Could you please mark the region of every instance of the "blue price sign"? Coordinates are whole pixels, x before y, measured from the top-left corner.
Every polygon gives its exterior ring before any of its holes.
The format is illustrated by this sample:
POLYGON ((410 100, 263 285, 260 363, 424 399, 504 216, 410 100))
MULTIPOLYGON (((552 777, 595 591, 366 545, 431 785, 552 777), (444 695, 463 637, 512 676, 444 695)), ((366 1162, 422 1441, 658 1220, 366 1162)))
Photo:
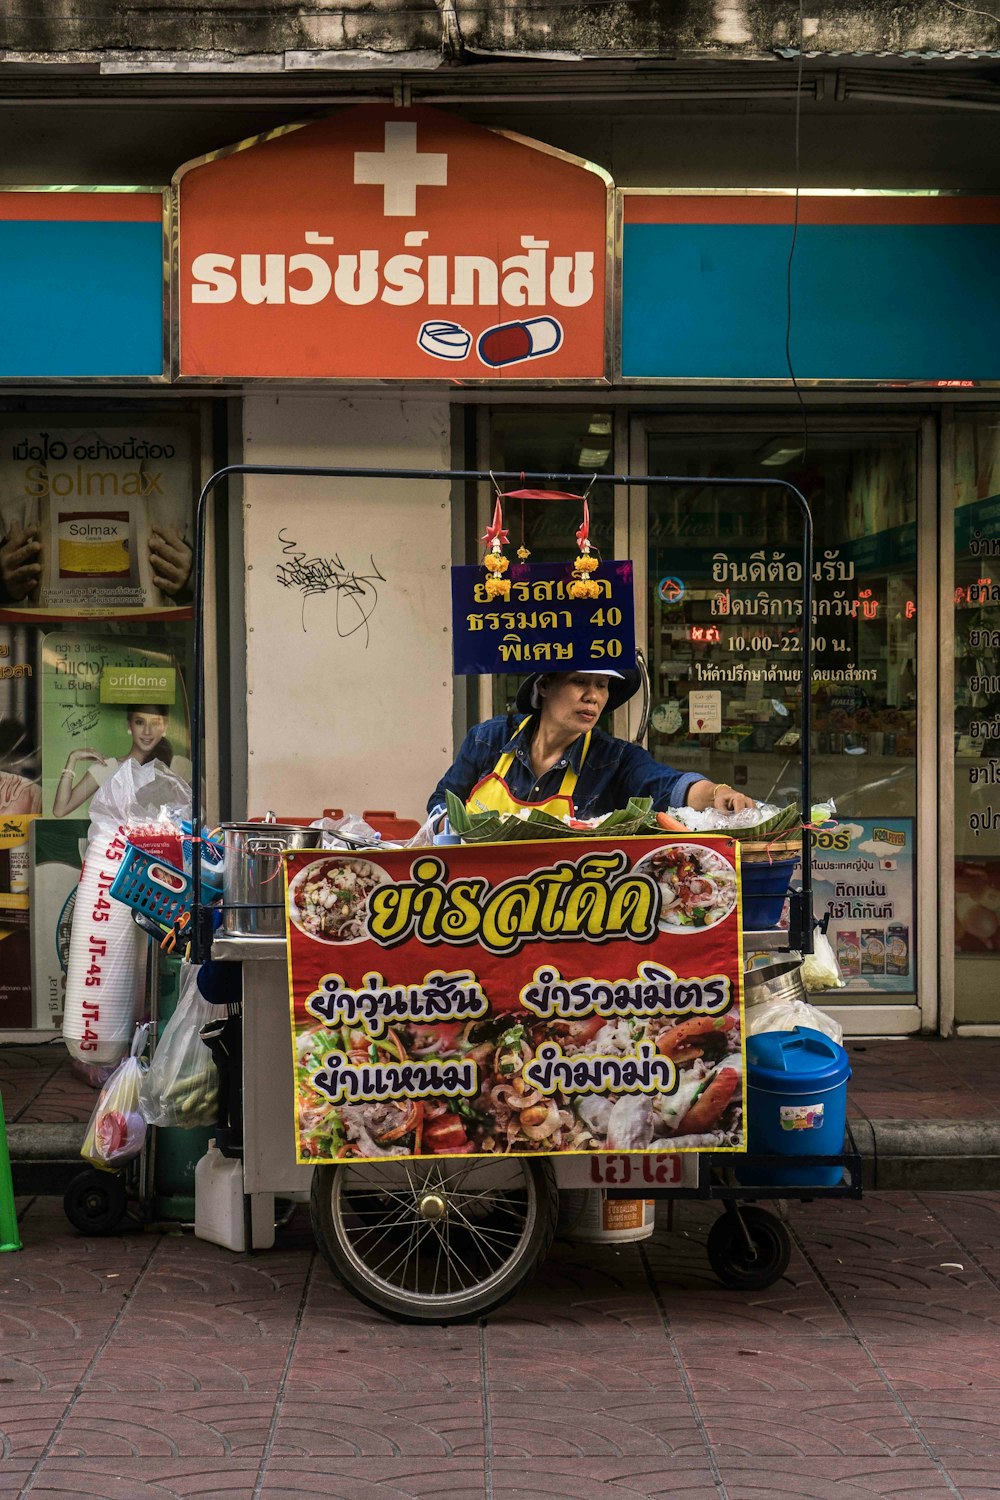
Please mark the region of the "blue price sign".
POLYGON ((486 595, 484 570, 479 566, 452 568, 453 654, 455 675, 525 673, 543 670, 625 670, 636 666, 632 560, 602 560, 597 572, 590 575, 601 591, 598 598, 572 599, 566 591, 573 578, 571 564, 513 565, 510 570, 511 599, 489 600, 486 595))

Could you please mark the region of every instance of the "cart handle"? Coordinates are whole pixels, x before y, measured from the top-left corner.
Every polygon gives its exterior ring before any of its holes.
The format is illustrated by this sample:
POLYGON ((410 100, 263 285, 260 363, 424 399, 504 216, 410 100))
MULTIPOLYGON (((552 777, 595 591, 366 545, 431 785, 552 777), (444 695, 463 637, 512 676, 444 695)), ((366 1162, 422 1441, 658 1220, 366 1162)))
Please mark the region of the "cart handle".
MULTIPOLYGON (((578 482, 581 476, 563 473, 365 467, 232 464, 215 471, 204 483, 197 503, 194 558, 194 661, 191 724, 192 748, 192 818, 195 831, 201 827, 205 680, 205 562, 209 500, 214 490, 231 476, 250 475, 301 478, 401 480, 496 484, 500 481, 530 482, 544 487, 578 482)), ((810 754, 811 729, 813 517, 806 498, 791 482, 777 478, 684 476, 611 474, 600 476, 601 482, 615 487, 666 486, 697 488, 707 484, 747 490, 783 489, 795 502, 802 516, 803 606, 801 641, 801 801, 804 820, 811 815, 810 754)), ((201 904, 201 861, 193 859, 193 928, 191 958, 196 964, 209 957, 211 948, 211 908, 201 904)), ((801 929, 796 946, 805 954, 813 951, 812 875, 810 843, 804 839, 802 855, 801 929)))

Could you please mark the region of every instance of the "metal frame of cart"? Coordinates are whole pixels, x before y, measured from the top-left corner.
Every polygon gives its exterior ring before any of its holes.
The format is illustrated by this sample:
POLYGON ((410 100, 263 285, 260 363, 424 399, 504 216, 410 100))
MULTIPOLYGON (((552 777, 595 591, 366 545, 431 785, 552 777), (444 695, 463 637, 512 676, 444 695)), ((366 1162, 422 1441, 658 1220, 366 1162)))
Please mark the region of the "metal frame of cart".
MULTIPOLYGON (((321 1250, 358 1297, 381 1310, 406 1320, 445 1322, 483 1315, 515 1292, 547 1250, 554 1235, 560 1162, 529 1155, 362 1163, 289 1169, 283 1162, 270 1126, 286 1130, 291 1116, 291 1088, 275 1087, 273 1060, 279 1027, 287 1029, 287 1005, 274 1011, 265 1001, 285 990, 284 939, 212 939, 212 907, 202 903, 201 871, 194 861, 192 960, 227 959, 244 963, 244 1014, 253 1017, 244 1045, 244 1189, 249 1197, 247 1221, 263 1226, 253 1245, 266 1248, 273 1196, 294 1193, 311 1172, 313 1222, 321 1250), (467 1244, 475 1248, 495 1234, 517 1239, 514 1228, 492 1229, 492 1223, 525 1224, 516 1247, 518 1261, 452 1290, 450 1268, 447 1289, 439 1295, 437 1271, 432 1292, 395 1285, 391 1276, 375 1275, 349 1236, 347 1220, 367 1217, 415 1235, 439 1233, 450 1212, 462 1220, 467 1244), (501 1181, 512 1169, 521 1175, 515 1187, 501 1181), (268 1122, 256 1119, 267 1093, 268 1122), (269 1088, 256 1087, 266 1068, 269 1088), (361 1180, 350 1189, 351 1173, 361 1180), (523 1212, 517 1222, 512 1204, 523 1212)), ((791 1243, 781 1220, 760 1209, 741 1207, 758 1199, 861 1195, 861 1163, 851 1135, 843 1156, 796 1159, 796 1166, 841 1166, 841 1181, 836 1187, 768 1188, 739 1184, 729 1170, 698 1154, 678 1186, 608 1189, 614 1196, 717 1199, 726 1209, 711 1231, 708 1248, 714 1269, 728 1285, 747 1288, 770 1285, 786 1267, 791 1243)), ((519 482, 542 486, 579 483, 580 474, 238 464, 221 468, 207 479, 198 500, 195 548, 195 626, 192 719, 193 821, 201 827, 205 715, 205 635, 206 543, 210 504, 217 487, 236 476, 490 483, 519 482)), ((806 817, 810 808, 810 714, 813 523, 807 500, 795 486, 781 479, 713 477, 712 484, 751 491, 782 489, 794 499, 802 518, 803 602, 801 732, 801 804, 806 817)), ((813 951, 811 858, 807 839, 803 846, 801 888, 793 905, 790 930, 744 934, 752 949, 813 951)), ((702 477, 613 474, 600 477, 614 486, 703 487, 702 477)), ((740 1164, 771 1165, 771 1158, 742 1156, 740 1164)), ((407 1276, 410 1257, 407 1253, 400 1275, 407 1276)))

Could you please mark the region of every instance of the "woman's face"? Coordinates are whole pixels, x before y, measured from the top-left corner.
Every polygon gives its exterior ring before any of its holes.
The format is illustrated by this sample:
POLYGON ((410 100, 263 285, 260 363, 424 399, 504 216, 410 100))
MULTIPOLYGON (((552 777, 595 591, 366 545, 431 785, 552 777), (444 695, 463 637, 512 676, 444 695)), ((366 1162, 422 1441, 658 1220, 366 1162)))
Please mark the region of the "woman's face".
POLYGON ((578 735, 594 727, 607 704, 609 689, 609 678, 600 675, 568 673, 556 675, 539 688, 542 704, 542 714, 547 721, 562 730, 578 735))
POLYGON ((164 736, 166 725, 165 717, 155 713, 139 711, 129 714, 128 721, 134 752, 139 758, 148 759, 164 736))

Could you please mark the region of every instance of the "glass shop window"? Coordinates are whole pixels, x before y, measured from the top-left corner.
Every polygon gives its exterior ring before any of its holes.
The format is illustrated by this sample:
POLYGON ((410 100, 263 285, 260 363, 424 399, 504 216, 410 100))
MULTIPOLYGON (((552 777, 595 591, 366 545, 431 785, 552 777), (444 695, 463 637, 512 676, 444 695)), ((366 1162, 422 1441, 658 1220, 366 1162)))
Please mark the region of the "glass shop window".
POLYGON ((955 570, 954 604, 955 618, 954 826, 955 834, 955 969, 956 1021, 967 1023, 1000 1021, 1000 709, 1000 416, 993 414, 956 416, 954 504, 955 570))
POLYGON ((816 851, 816 914, 830 916, 830 935, 850 987, 875 999, 915 990, 914 923, 918 605, 916 564, 917 440, 916 433, 813 432, 806 452, 801 434, 765 431, 648 436, 648 472, 704 477, 699 488, 650 487, 648 506, 648 648, 653 686, 649 745, 658 760, 726 782, 781 807, 798 798, 801 749, 801 634, 811 627, 814 656, 812 695, 812 783, 814 802, 833 798, 841 827, 838 836, 818 837, 816 851), (712 483, 721 475, 788 479, 806 496, 815 521, 813 621, 801 618, 801 519, 794 499, 780 489, 745 492, 712 483))

